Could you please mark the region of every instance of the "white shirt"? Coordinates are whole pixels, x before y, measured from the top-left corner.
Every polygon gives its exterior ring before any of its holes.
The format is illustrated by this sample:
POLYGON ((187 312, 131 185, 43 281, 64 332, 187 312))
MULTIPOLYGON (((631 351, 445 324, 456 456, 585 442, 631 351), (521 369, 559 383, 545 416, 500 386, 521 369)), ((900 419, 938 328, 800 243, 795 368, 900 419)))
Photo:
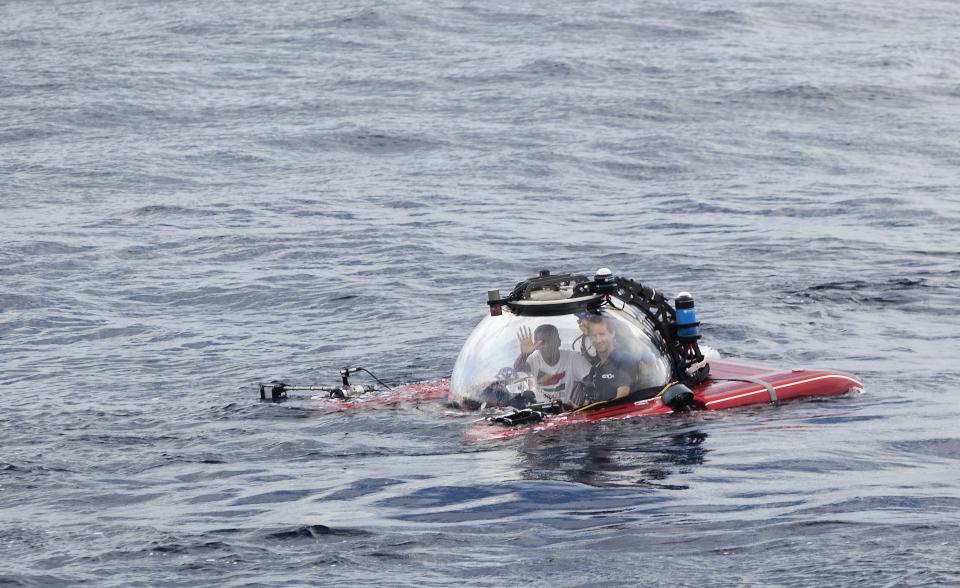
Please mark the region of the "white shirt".
POLYGON ((565 403, 570 403, 570 397, 574 383, 578 381, 590 372, 590 364, 581 353, 568 350, 559 350, 560 357, 555 365, 549 365, 543 358, 539 350, 532 353, 526 360, 536 384, 536 401, 541 402, 546 402, 558 399, 565 403))

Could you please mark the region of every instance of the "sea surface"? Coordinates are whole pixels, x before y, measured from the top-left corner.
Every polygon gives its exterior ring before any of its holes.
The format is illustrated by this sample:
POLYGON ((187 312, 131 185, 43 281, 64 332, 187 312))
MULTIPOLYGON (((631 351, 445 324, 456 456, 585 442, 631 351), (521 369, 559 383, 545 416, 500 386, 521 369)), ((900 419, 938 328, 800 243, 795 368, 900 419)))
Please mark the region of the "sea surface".
POLYGON ((0 4, 0 480, 0 586, 204 587, 209 586, 956 586, 960 580, 960 4, 951 0, 505 1, 305 1, 2 0, 0 4), (672 294, 693 292, 706 343, 725 357, 788 367, 825 367, 858 374, 863 392, 831 399, 592 425, 486 444, 463 439, 472 419, 437 403, 330 413, 304 393, 279 404, 259 402, 258 381, 336 385, 341 367, 362 365, 390 385, 448 378, 462 343, 486 311, 486 290, 509 287, 544 268, 588 274, 603 266, 672 294))

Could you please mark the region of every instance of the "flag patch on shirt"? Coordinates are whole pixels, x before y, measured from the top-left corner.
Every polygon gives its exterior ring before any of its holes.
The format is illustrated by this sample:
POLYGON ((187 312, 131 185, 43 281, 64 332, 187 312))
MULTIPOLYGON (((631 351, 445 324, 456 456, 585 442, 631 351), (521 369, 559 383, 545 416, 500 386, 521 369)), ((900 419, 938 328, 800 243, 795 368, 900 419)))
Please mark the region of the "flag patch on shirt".
POLYGON ((562 371, 555 374, 547 374, 542 372, 539 374, 538 381, 541 386, 554 386, 558 384, 564 380, 565 376, 565 371, 562 371))

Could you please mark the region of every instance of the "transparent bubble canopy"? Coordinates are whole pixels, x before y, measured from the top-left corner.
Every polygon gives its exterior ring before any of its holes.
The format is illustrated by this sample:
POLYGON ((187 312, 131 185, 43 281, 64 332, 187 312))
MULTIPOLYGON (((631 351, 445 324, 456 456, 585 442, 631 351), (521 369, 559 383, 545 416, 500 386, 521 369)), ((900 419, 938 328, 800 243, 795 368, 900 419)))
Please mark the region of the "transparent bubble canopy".
POLYGON ((627 304, 622 308, 606 305, 597 310, 544 316, 513 313, 506 305, 501 315, 484 317, 461 349, 450 381, 452 399, 465 408, 477 408, 484 406, 523 406, 535 402, 559 401, 570 408, 663 386, 670 380, 671 365, 661 337, 643 314, 627 304))

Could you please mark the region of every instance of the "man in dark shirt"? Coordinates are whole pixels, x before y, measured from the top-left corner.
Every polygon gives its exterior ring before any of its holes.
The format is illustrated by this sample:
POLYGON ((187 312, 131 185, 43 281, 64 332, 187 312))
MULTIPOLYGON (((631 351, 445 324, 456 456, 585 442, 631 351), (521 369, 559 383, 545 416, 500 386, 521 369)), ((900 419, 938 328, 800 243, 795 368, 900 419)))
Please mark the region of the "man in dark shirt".
POLYGON ((629 359, 619 350, 616 330, 610 321, 600 316, 591 316, 586 319, 586 334, 597 354, 597 361, 583 381, 586 389, 582 391, 584 396, 581 402, 586 403, 619 399, 629 395, 638 375, 636 362, 629 359))

